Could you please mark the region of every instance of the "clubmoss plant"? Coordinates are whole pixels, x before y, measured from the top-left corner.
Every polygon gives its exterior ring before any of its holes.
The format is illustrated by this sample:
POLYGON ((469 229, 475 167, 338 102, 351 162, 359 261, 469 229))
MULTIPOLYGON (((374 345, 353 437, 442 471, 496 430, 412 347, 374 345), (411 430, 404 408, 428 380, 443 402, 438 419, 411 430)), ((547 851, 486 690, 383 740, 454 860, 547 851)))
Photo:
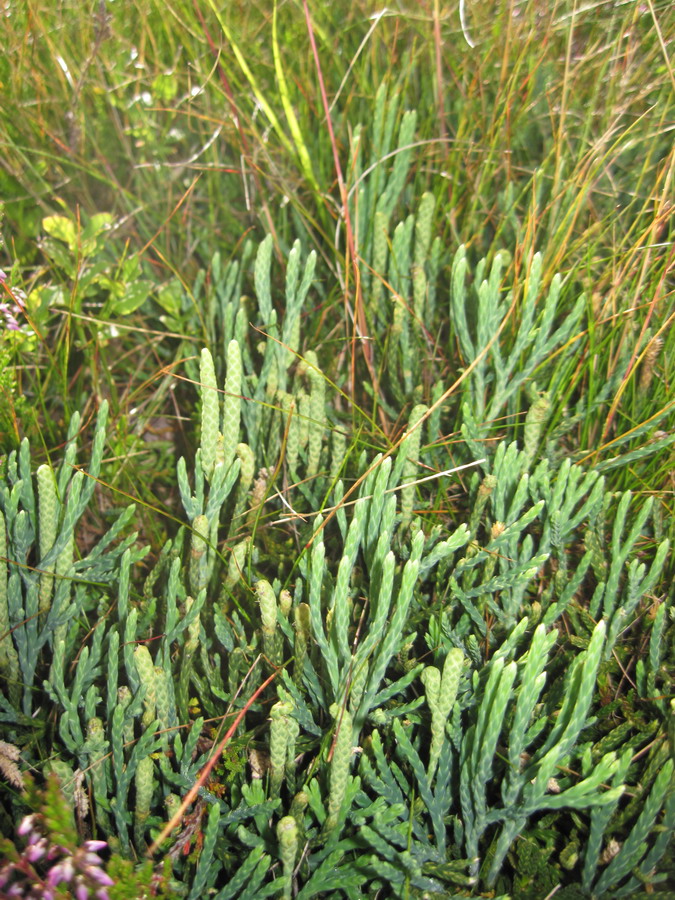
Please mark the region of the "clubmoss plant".
POLYGON ((0 891, 107 892, 110 900, 172 893, 188 900, 389 896, 584 896, 598 900, 666 889, 674 820, 671 498, 674 334, 669 310, 672 71, 664 52, 675 23, 668 4, 545 5, 473 4, 458 17, 370 14, 363 4, 277 4, 269 18, 256 7, 177 1, 150 8, 132 35, 122 6, 34 3, 29 14, 14 3, 3 43, 0 178, 10 239, 1 244, 0 420, 7 454, 0 462, 0 733, 5 749, 0 806, 8 834, 37 797, 17 792, 27 769, 47 786, 23 841, 5 854, 14 866, 0 891), (86 858, 91 835, 109 844, 102 862, 86 858), (162 865, 137 864, 150 843, 162 865), (87 867, 108 873, 114 884, 88 880, 87 867), (59 773, 66 802, 52 793, 52 772, 59 773))
POLYGON ((345 798, 353 750, 352 727, 352 719, 349 711, 334 704, 331 708, 331 713, 334 718, 334 725, 335 731, 331 748, 332 756, 330 767, 330 790, 327 809, 327 817, 324 824, 324 833, 327 837, 338 824, 340 812, 345 798))
POLYGON ((432 736, 427 773, 429 781, 433 779, 445 737, 445 729, 457 695, 464 657, 461 650, 455 649, 449 652, 446 658, 442 673, 433 666, 428 666, 421 672, 421 679, 424 685, 427 703, 431 712, 431 732, 432 736))
POLYGON ((281 652, 280 639, 277 629, 277 600, 272 586, 266 580, 262 579, 256 583, 255 588, 259 603, 262 627, 263 647, 268 658, 272 664, 279 664, 281 660, 281 652))
POLYGON ((283 869, 283 878, 284 882, 283 891, 284 900, 288 900, 292 895, 292 877, 298 850, 298 826, 294 816, 286 816, 279 820, 277 827, 277 836, 283 869))

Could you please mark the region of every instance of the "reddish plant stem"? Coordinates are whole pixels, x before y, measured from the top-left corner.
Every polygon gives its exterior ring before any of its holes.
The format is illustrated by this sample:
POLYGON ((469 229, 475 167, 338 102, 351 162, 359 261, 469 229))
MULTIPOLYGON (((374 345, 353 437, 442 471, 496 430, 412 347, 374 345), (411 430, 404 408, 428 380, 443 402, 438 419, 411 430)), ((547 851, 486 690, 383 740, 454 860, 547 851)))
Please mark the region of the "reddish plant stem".
POLYGON ((364 310, 359 266, 348 203, 348 197, 340 162, 322 71, 315 39, 307 0, 303 0, 303 4, 309 38, 316 67, 322 101, 332 149, 345 226, 347 246, 347 268, 351 265, 353 271, 355 307, 351 311, 347 295, 347 287, 345 283, 345 306, 353 321, 351 367, 351 382, 353 390, 356 383, 355 368, 357 335, 360 340, 363 354, 372 382, 375 393, 379 393, 378 379, 373 363, 372 347, 369 342, 364 310))
POLYGON ((206 782, 210 774, 246 713, 259 696, 273 680, 277 677, 278 671, 274 671, 256 690, 236 716, 232 724, 208 761, 193 786, 184 798, 176 812, 147 850, 146 856, 151 856, 157 851, 164 840, 180 822, 185 812, 195 799, 200 789, 206 782))

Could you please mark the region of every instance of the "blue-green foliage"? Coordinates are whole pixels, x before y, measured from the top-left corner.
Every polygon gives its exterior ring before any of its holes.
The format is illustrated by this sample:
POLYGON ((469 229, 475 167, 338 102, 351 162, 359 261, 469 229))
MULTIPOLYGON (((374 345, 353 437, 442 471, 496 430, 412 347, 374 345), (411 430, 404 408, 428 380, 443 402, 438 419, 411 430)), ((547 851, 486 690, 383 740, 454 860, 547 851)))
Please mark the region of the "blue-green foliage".
MULTIPOLYGON (((653 874, 667 849, 675 812, 672 765, 665 742, 661 663, 672 624, 664 603, 655 612, 645 657, 636 668, 637 692, 651 715, 615 723, 605 708, 623 664, 622 637, 659 581, 669 549, 667 541, 643 542, 651 534, 652 502, 609 493, 599 471, 538 458, 555 376, 530 404, 521 440, 484 445, 490 422, 520 402, 528 378, 577 328, 579 309, 556 325, 557 279, 538 311, 539 260, 533 260, 516 337, 503 344, 497 331, 511 300, 502 294, 499 259, 483 281, 484 262, 476 270, 478 314, 471 318, 465 295, 466 256, 459 250, 452 272, 451 319, 466 364, 475 364, 463 386, 463 455, 477 462, 457 521, 430 525, 415 510, 429 506, 437 486, 414 477, 437 469, 438 450, 419 439, 429 421, 442 428, 438 392, 413 406, 421 356, 390 393, 410 401, 406 434, 395 451, 348 456, 344 442, 326 439, 337 418, 318 356, 303 343, 302 312, 314 280, 315 258, 294 244, 287 261, 283 318, 272 301, 272 243, 268 237, 255 255, 257 347, 247 330, 248 313, 230 309, 243 273, 236 263, 219 269, 206 319, 213 343, 200 359, 201 435, 193 460, 180 459, 176 476, 186 524, 166 544, 143 579, 132 506, 120 513, 92 548, 81 552, 78 526, 102 477, 107 406, 101 404, 87 470, 74 465, 80 417, 74 417, 60 467, 34 475, 27 441, 7 460, 0 489, 1 722, 8 741, 26 745, 26 759, 40 763, 34 744, 48 728, 50 755, 67 792, 89 788, 93 826, 124 859, 143 854, 207 764, 221 732, 240 714, 227 747, 167 846, 173 879, 187 897, 245 898, 277 895, 362 897, 384 889, 392 896, 508 889, 517 882, 509 856, 520 839, 537 842, 545 822, 563 833, 572 821, 580 844, 549 845, 548 867, 593 897, 624 896, 653 874), (290 541, 278 558, 265 552, 265 503, 283 494, 290 541), (293 482, 307 475, 312 483, 294 492, 253 473, 266 462, 293 482), (253 702, 255 688, 274 672, 275 682, 253 702), (359 487, 344 504, 353 478, 359 487)), ((397 292, 411 291, 412 309, 423 308, 418 266, 425 266, 432 201, 422 198, 418 220, 406 220, 391 244, 397 292)), ((375 210, 387 222, 405 179, 405 154, 401 151, 375 210)), ((425 331, 400 319, 399 358, 425 331)), ((392 120, 382 106, 375 126, 391 141, 392 120)), ((400 140, 408 141, 411 118, 402 119, 400 140)))

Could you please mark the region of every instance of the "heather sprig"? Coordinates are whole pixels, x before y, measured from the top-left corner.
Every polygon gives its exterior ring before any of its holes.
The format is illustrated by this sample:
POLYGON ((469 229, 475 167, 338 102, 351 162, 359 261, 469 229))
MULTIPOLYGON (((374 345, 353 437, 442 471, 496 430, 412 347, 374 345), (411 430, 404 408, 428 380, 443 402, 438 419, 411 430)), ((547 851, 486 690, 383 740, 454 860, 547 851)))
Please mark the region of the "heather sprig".
POLYGON ((98 900, 109 900, 108 888, 115 883, 106 872, 100 852, 107 849, 106 841, 89 839, 79 845, 72 822, 72 814, 60 792, 55 776, 47 784, 44 810, 24 816, 17 829, 17 846, 5 839, 3 849, 6 860, 0 864, 0 891, 3 896, 52 900, 62 895, 64 887, 78 900, 94 897, 98 900))

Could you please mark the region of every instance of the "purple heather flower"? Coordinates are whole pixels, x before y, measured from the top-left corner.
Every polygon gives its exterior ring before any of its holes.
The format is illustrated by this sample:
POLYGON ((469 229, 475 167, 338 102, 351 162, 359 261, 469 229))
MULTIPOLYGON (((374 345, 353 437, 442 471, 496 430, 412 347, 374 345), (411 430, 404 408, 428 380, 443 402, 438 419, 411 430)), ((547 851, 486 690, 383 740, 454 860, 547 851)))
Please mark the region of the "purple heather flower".
POLYGON ((24 836, 28 834, 33 828, 35 820, 35 815, 31 814, 24 817, 17 830, 17 834, 20 836, 24 836))
POLYGON ((27 300, 27 294, 23 289, 19 288, 14 288, 10 291, 13 302, 18 306, 19 310, 25 309, 27 300))
POLYGON ((45 838, 42 838, 34 843, 31 842, 26 849, 25 856, 32 864, 42 858, 47 853, 47 842, 45 838))
POLYGON ((84 849, 88 851, 95 851, 107 848, 107 842, 102 840, 86 840, 83 845, 84 849))
POLYGON ((87 875, 99 884, 103 886, 112 886, 114 883, 113 879, 104 871, 102 869, 92 868, 87 871, 87 875))
POLYGON ((5 320, 5 325, 7 329, 16 331, 20 330, 20 326, 16 316, 21 310, 18 304, 13 304, 11 308, 8 303, 0 303, 0 312, 5 320))
POLYGON ((61 882, 66 881, 71 881, 75 872, 73 864, 72 857, 67 857, 59 863, 51 867, 47 875, 47 883, 51 886, 55 886, 61 882))
MULTIPOLYGON (((0 314, 5 321, 5 327, 9 330, 19 331, 21 328, 17 317, 25 311, 27 298, 26 292, 19 288, 9 289, 5 288, 3 295, 3 300, 0 304, 0 314), (4 299, 4 293, 8 293, 8 299, 4 299)), ((8 280, 6 275, 3 271, 0 280, 0 284, 4 284, 8 280)), ((28 816, 27 819, 33 819, 35 816, 28 816)))

